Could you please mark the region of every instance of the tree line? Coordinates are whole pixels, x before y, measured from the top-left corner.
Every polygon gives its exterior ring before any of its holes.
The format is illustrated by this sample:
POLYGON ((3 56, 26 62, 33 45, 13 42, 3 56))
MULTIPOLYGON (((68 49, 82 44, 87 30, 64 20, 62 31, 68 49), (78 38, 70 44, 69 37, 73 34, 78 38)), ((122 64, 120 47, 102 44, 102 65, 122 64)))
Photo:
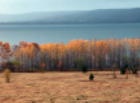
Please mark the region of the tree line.
POLYGON ((67 43, 68 44, 60 43, 56 43, 40 44, 22 41, 17 45, 12 45, 12 46, 8 43, 0 42, 0 52, 1 68, 9 68, 17 72, 26 72, 45 71, 74 71, 78 71, 82 69, 80 68, 86 68, 90 70, 102 70, 107 69, 105 70, 110 70, 114 67, 119 68, 122 66, 127 64, 138 65, 140 64, 140 41, 139 37, 138 39, 132 38, 134 39, 116 39, 96 40, 73 40, 67 43))

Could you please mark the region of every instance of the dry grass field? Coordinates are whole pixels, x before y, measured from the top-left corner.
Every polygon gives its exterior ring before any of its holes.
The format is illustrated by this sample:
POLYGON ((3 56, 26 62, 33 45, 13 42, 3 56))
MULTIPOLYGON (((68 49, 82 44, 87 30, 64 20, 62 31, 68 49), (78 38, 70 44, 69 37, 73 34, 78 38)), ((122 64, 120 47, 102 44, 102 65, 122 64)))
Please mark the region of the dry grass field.
POLYGON ((84 74, 80 72, 65 72, 67 73, 61 72, 50 72, 46 73, 13 73, 11 77, 11 82, 9 83, 5 83, 5 79, 2 73, 0 75, 0 103, 140 103, 140 77, 136 77, 133 75, 129 75, 129 78, 127 79, 123 76, 118 73, 118 77, 117 79, 113 79, 112 77, 112 73, 110 72, 93 72, 95 75, 95 80, 93 81, 88 81, 88 77, 89 73, 85 74, 84 74))

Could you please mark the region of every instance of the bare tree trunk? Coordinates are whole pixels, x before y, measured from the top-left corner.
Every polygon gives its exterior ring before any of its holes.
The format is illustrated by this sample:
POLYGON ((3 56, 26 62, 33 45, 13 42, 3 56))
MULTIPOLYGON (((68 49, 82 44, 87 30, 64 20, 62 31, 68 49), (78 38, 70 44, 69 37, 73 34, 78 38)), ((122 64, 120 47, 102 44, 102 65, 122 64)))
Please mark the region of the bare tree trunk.
POLYGON ((116 79, 117 77, 116 72, 113 68, 113 78, 116 79))

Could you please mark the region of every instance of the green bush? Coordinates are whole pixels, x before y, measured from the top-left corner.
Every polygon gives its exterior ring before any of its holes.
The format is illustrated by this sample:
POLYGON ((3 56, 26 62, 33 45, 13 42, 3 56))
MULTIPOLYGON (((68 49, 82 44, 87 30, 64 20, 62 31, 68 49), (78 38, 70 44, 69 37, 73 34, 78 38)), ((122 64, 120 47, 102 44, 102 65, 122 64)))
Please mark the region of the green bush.
POLYGON ((39 69, 40 72, 45 73, 46 72, 45 68, 43 68, 39 69))
POLYGON ((126 72, 129 67, 129 65, 128 64, 124 64, 120 69, 120 74, 124 74, 122 75, 126 74, 126 72))
POLYGON ((88 71, 88 70, 87 66, 83 65, 81 68, 83 73, 89 72, 88 71))
POLYGON ((94 78, 94 74, 91 73, 89 76, 89 80, 94 80, 95 76, 94 78))
POLYGON ((133 74, 138 74, 138 69, 137 68, 133 68, 132 71, 133 74))
POLYGON ((137 74, 138 72, 138 68, 134 65, 128 64, 130 65, 124 65, 124 66, 120 68, 120 73, 122 74, 126 74, 127 69, 128 70, 132 72, 133 74, 137 74))
POLYGON ((120 74, 126 74, 126 69, 122 68, 120 68, 120 74))

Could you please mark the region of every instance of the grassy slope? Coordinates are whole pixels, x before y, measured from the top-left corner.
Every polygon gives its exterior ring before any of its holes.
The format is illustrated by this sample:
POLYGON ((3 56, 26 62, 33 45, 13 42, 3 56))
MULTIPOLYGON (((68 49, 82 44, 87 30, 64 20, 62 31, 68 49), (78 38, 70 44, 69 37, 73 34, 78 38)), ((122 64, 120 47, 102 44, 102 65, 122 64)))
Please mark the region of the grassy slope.
POLYGON ((125 76, 122 76, 118 74, 118 79, 112 79, 112 77, 111 72, 94 72, 95 76, 95 81, 92 82, 88 81, 88 74, 90 73, 85 74, 79 73, 62 73, 54 72, 52 73, 16 73, 12 74, 12 78, 11 83, 7 84, 6 82, 5 84, 4 78, 2 72, 0 75, 0 103, 140 103, 140 77, 130 76, 129 75, 129 79, 125 79, 125 76))

